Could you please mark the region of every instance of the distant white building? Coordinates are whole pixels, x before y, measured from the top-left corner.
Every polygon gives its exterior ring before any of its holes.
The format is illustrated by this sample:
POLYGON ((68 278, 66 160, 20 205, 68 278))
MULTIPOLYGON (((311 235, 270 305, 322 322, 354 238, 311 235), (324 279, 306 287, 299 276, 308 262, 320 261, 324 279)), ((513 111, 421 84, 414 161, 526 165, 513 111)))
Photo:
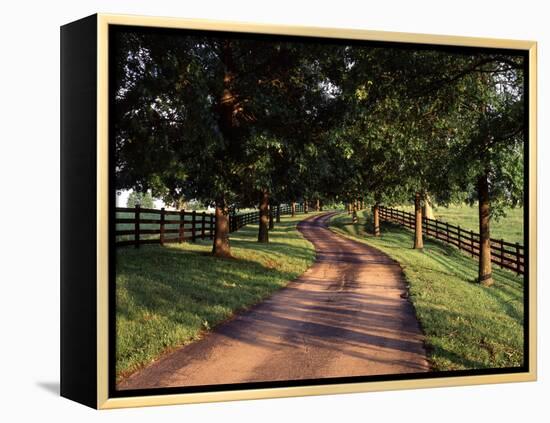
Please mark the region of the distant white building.
POLYGON ((116 193, 116 207, 127 207, 127 204, 129 196, 132 191, 130 190, 117 190, 116 193))
MULTIPOLYGON (((116 190, 116 207, 127 207, 128 199, 133 190, 116 190)), ((164 207, 172 210, 175 208, 168 206, 167 207, 162 199, 153 198, 154 209, 160 209, 164 207)))

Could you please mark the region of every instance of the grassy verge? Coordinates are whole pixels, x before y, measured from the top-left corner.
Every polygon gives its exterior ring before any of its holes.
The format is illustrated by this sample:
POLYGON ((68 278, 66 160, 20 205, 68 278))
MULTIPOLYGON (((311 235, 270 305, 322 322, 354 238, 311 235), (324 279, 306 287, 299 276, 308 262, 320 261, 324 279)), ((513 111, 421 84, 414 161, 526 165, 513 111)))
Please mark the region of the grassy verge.
POLYGON ((257 225, 249 225, 231 235, 231 247, 235 259, 219 259, 207 255, 211 250, 211 241, 160 246, 144 246, 140 249, 122 248, 117 249, 116 280, 116 367, 118 380, 157 358, 164 353, 200 338, 204 332, 232 316, 234 312, 255 304, 300 275, 311 265, 315 256, 313 245, 304 239, 296 228, 296 223, 306 216, 300 215, 294 218, 284 217, 269 234, 270 244, 257 244, 257 225))
MULTIPOLYGON (((508 242, 524 244, 523 231, 523 208, 519 207, 517 208, 509 208, 505 210, 506 215, 496 220, 491 220, 491 237, 495 239, 503 239, 508 242)), ((435 206, 433 210, 436 219, 456 225, 460 225, 462 228, 479 232, 479 226, 478 205, 470 206, 466 204, 460 205, 450 205, 449 207, 435 206)), ((404 206, 396 208, 410 212, 414 212, 414 206, 404 206)))
POLYGON ((377 238, 370 235, 371 217, 369 212, 361 212, 358 224, 352 224, 349 215, 341 214, 332 219, 331 228, 338 233, 373 246, 388 254, 400 263, 410 286, 410 297, 415 307, 417 316, 426 335, 429 356, 433 369, 441 371, 452 370, 515 367, 523 365, 523 279, 507 271, 493 268, 495 287, 485 288, 472 282, 477 275, 477 262, 451 246, 426 238, 423 252, 411 248, 413 243, 412 231, 384 222, 381 228, 382 236, 377 238))

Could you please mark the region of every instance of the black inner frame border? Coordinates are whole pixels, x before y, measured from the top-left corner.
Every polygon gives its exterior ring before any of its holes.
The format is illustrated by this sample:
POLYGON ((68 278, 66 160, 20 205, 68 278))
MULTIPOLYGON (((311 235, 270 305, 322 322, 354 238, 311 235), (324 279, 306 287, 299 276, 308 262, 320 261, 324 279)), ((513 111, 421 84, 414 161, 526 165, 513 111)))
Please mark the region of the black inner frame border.
POLYGON ((109 61, 108 90, 109 115, 108 120, 108 247, 108 398, 114 398, 159 395, 214 392, 292 387, 325 386, 371 382, 433 379, 453 377, 513 374, 529 372, 530 366, 529 284, 530 278, 529 224, 530 208, 529 199, 530 139, 529 116, 530 94, 530 74, 529 51, 522 49, 472 47, 387 41, 377 41, 303 36, 279 35, 210 30, 181 29, 108 24, 108 57, 109 61), (358 46, 375 48, 380 47, 413 50, 435 50, 458 54, 504 54, 523 58, 524 86, 524 185, 523 229, 524 233, 524 320, 523 324, 524 356, 523 366, 516 367, 441 371, 417 373, 292 380, 209 385, 186 387, 174 387, 116 390, 116 278, 115 215, 116 198, 115 171, 114 161, 115 150, 113 125, 109 123, 114 119, 111 104, 114 97, 114 73, 112 68, 114 62, 113 35, 119 32, 161 33, 182 36, 209 36, 219 38, 246 39, 257 40, 358 46))

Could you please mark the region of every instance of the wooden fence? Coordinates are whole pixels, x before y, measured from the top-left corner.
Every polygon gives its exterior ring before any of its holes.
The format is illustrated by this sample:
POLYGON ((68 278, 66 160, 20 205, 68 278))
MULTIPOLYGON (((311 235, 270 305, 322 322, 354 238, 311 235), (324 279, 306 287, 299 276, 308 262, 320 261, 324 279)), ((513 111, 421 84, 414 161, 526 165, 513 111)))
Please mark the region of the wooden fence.
MULTIPOLYGON (((444 222, 434 219, 430 219, 423 217, 423 233, 428 236, 438 239, 455 246, 461 250, 465 251, 474 257, 479 257, 479 249, 480 237, 478 233, 444 222)), ((513 271, 519 274, 524 274, 524 247, 518 243, 511 243, 507 242, 502 239, 498 240, 491 238, 490 242, 491 246, 491 254, 492 262, 502 267, 513 271)), ((413 213, 380 206, 380 219, 390 222, 396 223, 411 229, 415 229, 415 217, 413 213)))
MULTIPOLYGON (((213 239, 215 228, 215 215, 211 213, 181 210, 176 211, 142 208, 138 205, 134 208, 126 208, 116 207, 115 212, 115 246, 124 246, 133 245, 137 248, 143 244, 160 244, 189 241, 194 242, 198 239, 213 239)), ((230 232, 237 231, 245 225, 259 223, 259 211, 241 214, 230 214, 229 219, 230 232)), ((285 215, 291 214, 291 206, 285 204, 280 206, 279 213, 285 215)), ((296 212, 303 212, 303 204, 296 203, 296 212)), ((275 218, 277 208, 273 207, 270 211, 275 218)))
MULTIPOLYGON (((238 214, 230 215, 230 223, 229 221, 230 232, 236 231, 246 225, 259 223, 259 211, 249 212, 250 213, 238 214)), ((283 204, 279 206, 279 215, 291 215, 291 206, 288 204, 283 204)), ((296 213, 301 213, 304 211, 304 207, 302 203, 296 203, 296 213)), ((270 207, 270 213, 275 219, 277 211, 277 208, 277 206, 270 207)))
POLYGON ((134 208, 116 208, 115 226, 116 246, 133 245, 137 247, 142 244, 162 244, 174 242, 193 241, 198 239, 213 238, 215 218, 213 213, 190 211, 174 211, 142 208, 138 205, 134 208))

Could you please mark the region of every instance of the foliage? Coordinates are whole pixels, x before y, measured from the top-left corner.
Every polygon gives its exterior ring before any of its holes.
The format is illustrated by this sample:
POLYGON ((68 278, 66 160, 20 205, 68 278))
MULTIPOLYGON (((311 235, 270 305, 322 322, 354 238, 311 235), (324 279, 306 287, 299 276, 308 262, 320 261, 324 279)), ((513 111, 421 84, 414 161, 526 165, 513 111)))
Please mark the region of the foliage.
MULTIPOLYGON (((113 30, 113 128, 116 150, 116 188, 147 190, 171 204, 191 199, 217 206, 221 222, 231 208, 256 207, 265 192, 272 204, 301 200, 350 202, 358 198, 391 206, 411 201, 417 192, 443 206, 454 202, 481 203, 486 214, 481 232, 486 241, 489 235, 489 216, 498 217, 507 208, 524 204, 524 157, 525 135, 524 54, 503 51, 427 47, 385 46, 339 42, 326 43, 307 38, 299 40, 230 34, 141 30, 120 28, 113 30)), ((214 244, 220 246, 219 254, 229 255, 229 244, 225 242, 226 225, 219 223, 214 244)), ((488 242, 482 242, 482 256, 487 263, 488 242)), ((481 270, 490 275, 490 266, 480 265, 481 270)))
POLYGON ((116 97, 113 105, 117 151, 117 185, 122 188, 153 189, 153 194, 175 202, 184 196, 212 204, 219 196, 242 207, 257 205, 260 191, 268 190, 279 202, 308 197, 345 201, 362 195, 391 205, 411 199, 416 191, 429 192, 437 202, 475 201, 477 176, 484 171, 490 173, 492 205, 497 215, 504 206, 519 205, 523 202, 523 57, 472 51, 459 52, 434 49, 410 49, 317 43, 305 40, 298 42, 247 37, 147 32, 134 30, 114 32, 116 97))
POLYGON ((127 207, 134 208, 138 204, 143 208, 154 208, 154 201, 152 197, 150 192, 145 192, 145 193, 133 191, 128 195, 127 207))
POLYGON ((280 191, 282 186, 295 187, 305 166, 302 154, 315 148, 314 128, 323 128, 335 115, 330 99, 322 87, 328 80, 319 61, 324 56, 329 63, 336 55, 324 48, 287 42, 196 36, 181 37, 170 34, 155 34, 123 31, 114 36, 115 57, 122 58, 117 65, 115 113, 117 150, 117 182, 120 187, 152 188, 155 194, 172 200, 184 196, 211 202, 222 196, 231 203, 238 203, 242 206, 256 204, 258 191, 265 189, 271 192, 280 191), (308 141, 302 145, 296 141, 308 141))

